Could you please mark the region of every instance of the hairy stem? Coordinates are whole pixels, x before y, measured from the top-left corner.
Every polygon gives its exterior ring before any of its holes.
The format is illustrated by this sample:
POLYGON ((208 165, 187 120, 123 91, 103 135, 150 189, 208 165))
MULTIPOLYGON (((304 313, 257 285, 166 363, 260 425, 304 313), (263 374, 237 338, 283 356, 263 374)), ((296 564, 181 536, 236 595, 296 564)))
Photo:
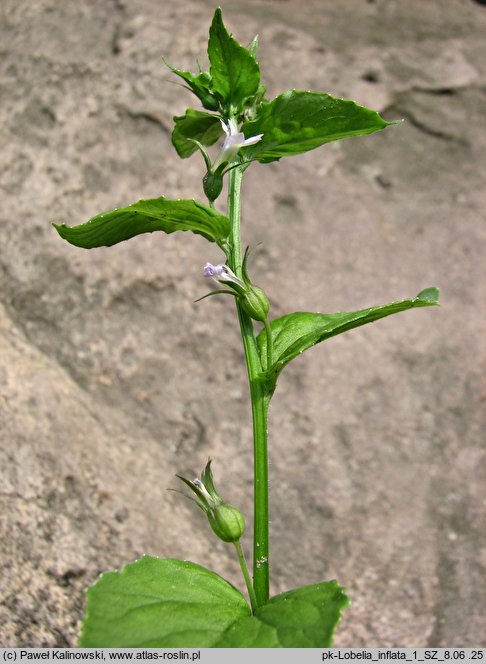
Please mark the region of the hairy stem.
MULTIPOLYGON (((263 386, 259 378, 262 368, 255 338, 253 322, 246 312, 237 304, 238 316, 245 355, 250 389, 253 424, 254 452, 254 528, 253 551, 253 582, 257 607, 267 603, 269 598, 269 534, 267 425, 268 406, 265 398, 263 386)), ((231 226, 231 250, 229 261, 231 268, 240 278, 242 262, 240 228, 240 197, 243 168, 233 168, 229 174, 228 200, 227 213, 231 226)))

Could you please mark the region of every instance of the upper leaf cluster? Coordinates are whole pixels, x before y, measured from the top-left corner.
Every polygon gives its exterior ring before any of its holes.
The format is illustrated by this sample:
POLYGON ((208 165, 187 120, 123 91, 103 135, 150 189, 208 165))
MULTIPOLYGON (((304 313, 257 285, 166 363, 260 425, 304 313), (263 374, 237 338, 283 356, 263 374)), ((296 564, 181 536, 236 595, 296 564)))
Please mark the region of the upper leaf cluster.
POLYGON ((194 74, 171 67, 172 72, 181 77, 210 113, 188 109, 184 115, 174 117, 175 125, 172 137, 173 144, 181 158, 189 157, 198 147, 197 142, 206 147, 213 145, 223 134, 220 119, 234 118, 243 122, 242 131, 247 139, 263 133, 263 139, 245 150, 244 161, 270 162, 288 156, 304 153, 328 142, 348 137, 373 133, 392 123, 386 121, 376 112, 363 107, 352 101, 337 98, 325 93, 291 90, 284 92, 271 101, 264 99, 265 88, 260 82, 260 70, 256 58, 258 38, 247 48, 238 43, 228 32, 223 22, 221 9, 217 8, 209 33, 208 49, 209 71, 194 74))
MULTIPOLYGON (((256 58, 258 42, 257 36, 248 48, 241 45, 229 34, 223 22, 221 9, 217 8, 209 32, 208 48, 209 70, 195 73, 169 67, 198 98, 206 111, 188 108, 183 116, 174 116, 175 125, 172 135, 172 142, 181 158, 189 158, 198 148, 203 150, 208 167, 206 178, 213 173, 204 148, 216 143, 224 135, 222 120, 227 128, 232 125, 237 134, 229 137, 243 147, 244 154, 234 158, 246 164, 255 161, 266 163, 288 156, 304 153, 328 142, 352 136, 369 134, 382 129, 390 123, 382 119, 378 113, 360 106, 352 101, 335 98, 325 93, 288 90, 271 101, 264 100, 265 87, 260 84, 260 70, 256 58), (251 137, 259 138, 252 144, 251 137)), ((217 243, 228 256, 229 240, 229 224, 226 217, 195 201, 176 201, 161 197, 148 201, 140 201, 132 205, 96 216, 86 223, 75 227, 55 225, 60 235, 74 245, 86 248, 112 245, 140 234, 157 230, 169 233, 179 230, 189 230, 217 243)), ((220 181, 218 193, 222 186, 222 176, 218 175, 220 181)), ((205 190, 211 202, 217 195, 210 196, 205 190)), ((224 163, 225 169, 232 166, 224 163)))
POLYGON ((189 157, 197 148, 196 141, 207 147, 213 145, 223 134, 219 118, 234 118, 252 117, 251 108, 263 94, 260 84, 260 70, 256 59, 257 37, 248 49, 237 42, 228 32, 223 22, 221 9, 217 8, 209 32, 208 48, 209 72, 202 71, 196 74, 170 67, 171 71, 184 80, 188 87, 199 99, 203 107, 210 111, 217 112, 218 116, 189 108, 183 116, 174 116, 175 126, 172 137, 173 144, 181 158, 189 157))
POLYGON ((228 32, 223 22, 221 9, 219 7, 215 12, 209 32, 208 49, 208 56, 210 64, 209 72, 201 72, 194 74, 171 67, 172 72, 182 78, 190 89, 200 100, 204 108, 213 111, 218 111, 225 117, 234 116, 242 114, 247 104, 255 97, 260 85, 260 69, 255 57, 255 41, 249 49, 239 44, 228 32))

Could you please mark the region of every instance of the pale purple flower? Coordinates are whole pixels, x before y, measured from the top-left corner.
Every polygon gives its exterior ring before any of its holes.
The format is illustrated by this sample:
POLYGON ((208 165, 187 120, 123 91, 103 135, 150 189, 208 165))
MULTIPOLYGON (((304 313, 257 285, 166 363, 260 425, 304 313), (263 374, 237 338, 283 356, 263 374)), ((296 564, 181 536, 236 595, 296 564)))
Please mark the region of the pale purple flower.
POLYGON ((239 131, 235 118, 230 118, 227 124, 221 120, 221 124, 226 136, 221 152, 214 164, 212 168, 213 172, 220 166, 223 164, 228 164, 232 162, 236 156, 240 148, 252 145, 258 142, 262 138, 263 134, 256 135, 249 138, 245 138, 244 134, 239 131))
POLYGON ((204 267, 203 274, 206 277, 214 278, 218 283, 229 284, 233 283, 238 287, 246 290, 246 286, 242 280, 238 278, 228 266, 222 264, 214 265, 208 262, 204 267))
POLYGON ((223 272, 224 265, 214 265, 208 262, 204 265, 203 276, 206 277, 211 277, 218 278, 223 272))

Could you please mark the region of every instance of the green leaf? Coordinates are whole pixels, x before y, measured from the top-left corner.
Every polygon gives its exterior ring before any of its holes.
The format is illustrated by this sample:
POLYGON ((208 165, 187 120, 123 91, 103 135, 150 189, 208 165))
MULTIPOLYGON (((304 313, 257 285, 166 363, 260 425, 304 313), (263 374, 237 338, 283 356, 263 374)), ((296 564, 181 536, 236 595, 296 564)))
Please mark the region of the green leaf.
POLYGON ((184 80, 188 85, 191 90, 200 100, 203 106, 209 110, 217 111, 219 107, 218 99, 211 93, 211 78, 208 72, 201 72, 196 75, 187 71, 179 70, 170 66, 168 63, 166 63, 170 70, 184 80))
POLYGON ((229 648, 314 648, 331 647, 333 634, 342 612, 350 602, 336 581, 332 581, 307 586, 278 595, 270 599, 269 603, 257 609, 255 615, 242 617, 227 629, 221 638, 216 642, 215 647, 229 648))
POLYGON ((242 124, 242 131, 247 138, 263 133, 262 139, 254 145, 246 148, 245 159, 263 162, 271 162, 285 156, 297 155, 316 148, 328 142, 349 137, 373 133, 395 123, 386 121, 376 112, 359 105, 352 101, 340 99, 323 93, 288 90, 272 101, 261 106, 256 120, 242 124))
POLYGON ((226 107, 227 112, 237 111, 241 112, 248 100, 254 96, 259 88, 260 76, 259 66, 251 53, 234 39, 227 31, 222 19, 222 13, 219 7, 215 13, 209 33, 208 54, 210 62, 211 88, 213 93, 218 96, 226 107))
POLYGON ((80 640, 80 647, 135 647, 146 648, 169 647, 199 648, 212 647, 226 628, 239 619, 250 614, 250 609, 241 593, 218 575, 191 562, 145 556, 121 570, 103 574, 87 592, 88 602, 80 640))
POLYGON ((172 142, 177 152, 181 158, 186 158, 192 155, 198 148, 197 144, 192 141, 196 140, 205 146, 211 146, 218 140, 223 133, 223 130, 219 118, 213 115, 193 109, 187 109, 185 115, 181 116, 174 116, 175 126, 172 135, 172 142))
MULTIPOLYGON (((304 351, 322 341, 346 331, 411 308, 438 305, 439 292, 437 288, 431 287, 420 292, 416 298, 399 301, 384 305, 351 312, 328 314, 298 312, 290 314, 274 320, 270 324, 272 333, 273 345, 273 364, 271 368, 265 371, 264 375, 269 392, 273 391, 278 376, 285 365, 304 351)), ((266 369, 266 356, 267 336, 264 328, 258 336, 257 340, 262 366, 266 369)))
POLYGON ((132 205, 95 216, 86 223, 72 227, 62 224, 54 225, 60 236, 75 246, 89 249, 104 246, 111 246, 143 233, 162 231, 168 234, 177 231, 191 231, 221 245, 229 235, 229 223, 227 218, 208 207, 193 200, 173 200, 163 197, 153 199, 141 200, 132 205))

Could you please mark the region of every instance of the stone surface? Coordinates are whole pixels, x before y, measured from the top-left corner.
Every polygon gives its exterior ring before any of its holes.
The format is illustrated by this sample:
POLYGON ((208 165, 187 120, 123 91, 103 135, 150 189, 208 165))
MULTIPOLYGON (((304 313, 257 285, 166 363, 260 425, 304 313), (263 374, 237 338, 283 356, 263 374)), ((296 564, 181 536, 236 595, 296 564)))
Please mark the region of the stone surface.
MULTIPOLYGON (((251 272, 270 294, 274 316, 294 310, 340 311, 411 297, 427 285, 441 286, 442 308, 408 312, 336 338, 304 355, 284 371, 271 410, 272 591, 337 576, 353 600, 335 640, 338 646, 484 646, 486 547, 484 412, 484 219, 486 8, 471 0, 412 2, 221 1, 226 22, 243 43, 260 33, 260 62, 270 96, 290 87, 330 91, 406 121, 377 135, 331 144, 310 154, 249 170, 244 187, 244 241, 256 245, 251 272)), ((0 646, 75 646, 84 603, 83 589, 103 570, 118 567, 144 553, 194 559, 242 585, 230 549, 214 541, 200 514, 169 488, 178 486, 173 474, 200 471, 210 454, 223 495, 251 514, 251 429, 242 355, 232 307, 227 300, 192 301, 206 291, 200 266, 221 259, 217 250, 200 238, 184 234, 143 236, 113 248, 87 252, 70 247, 55 235, 49 221, 78 223, 101 211, 160 194, 200 198, 201 158, 180 162, 170 144, 171 118, 193 103, 189 93, 169 83, 161 58, 187 69, 203 54, 214 4, 207 1, 66 2, 6 0, 1 7, 0 118, 0 373, 1 509, 0 646)))

